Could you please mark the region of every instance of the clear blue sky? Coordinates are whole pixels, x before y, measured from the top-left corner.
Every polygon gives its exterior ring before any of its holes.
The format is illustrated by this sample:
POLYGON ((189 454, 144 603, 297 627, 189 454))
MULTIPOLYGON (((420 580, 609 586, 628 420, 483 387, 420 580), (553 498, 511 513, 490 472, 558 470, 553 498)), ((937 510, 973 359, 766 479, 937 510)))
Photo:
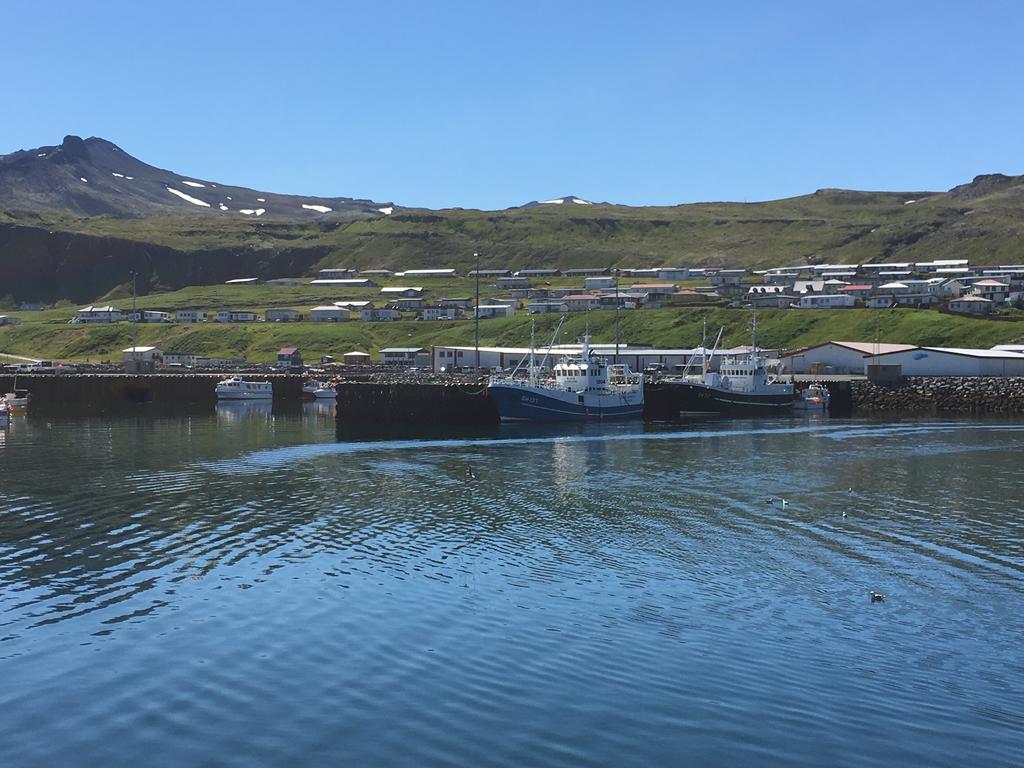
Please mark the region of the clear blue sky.
POLYGON ((14 0, 2 6, 0 153, 59 142, 65 133, 106 137, 146 162, 203 178, 278 192, 356 196, 417 206, 499 208, 566 194, 637 205, 782 198, 824 187, 905 190, 943 190, 985 172, 1024 174, 1024 3, 873 0, 788 2, 461 2, 327 2, 52 2, 14 0))

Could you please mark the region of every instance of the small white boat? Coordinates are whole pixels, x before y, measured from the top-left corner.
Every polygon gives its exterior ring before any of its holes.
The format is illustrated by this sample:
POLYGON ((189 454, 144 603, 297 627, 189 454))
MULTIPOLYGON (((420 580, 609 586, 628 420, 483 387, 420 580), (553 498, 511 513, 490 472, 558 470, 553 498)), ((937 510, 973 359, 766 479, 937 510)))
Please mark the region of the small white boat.
POLYGON ((824 384, 813 383, 800 392, 793 405, 794 410, 809 412, 823 412, 828 410, 830 395, 829 391, 824 384))
POLYGON ((12 412, 12 408, 5 397, 0 396, 0 429, 5 429, 10 426, 12 412))
POLYGON ((13 408, 27 408, 31 398, 30 392, 26 389, 16 389, 12 392, 9 392, 4 395, 8 404, 13 408))
POLYGON ((218 400, 271 400, 273 396, 273 388, 271 382, 257 381, 247 381, 238 376, 233 376, 218 383, 215 390, 218 400))
POLYGON ((312 380, 304 385, 302 390, 305 397, 316 399, 336 399, 337 392, 334 386, 328 383, 312 380))

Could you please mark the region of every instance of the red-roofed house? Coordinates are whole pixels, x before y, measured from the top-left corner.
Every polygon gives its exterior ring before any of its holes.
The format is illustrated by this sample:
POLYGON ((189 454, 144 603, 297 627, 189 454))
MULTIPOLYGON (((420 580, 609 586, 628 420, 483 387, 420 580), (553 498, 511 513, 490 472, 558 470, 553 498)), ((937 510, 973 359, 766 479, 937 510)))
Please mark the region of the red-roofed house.
POLYGON ((599 304, 599 297, 592 294, 571 294, 561 298, 561 302, 566 305, 568 311, 584 311, 597 308, 599 304))
POLYGON ((852 295, 858 298, 863 298, 869 295, 873 292, 874 288, 871 284, 851 284, 837 288, 837 293, 843 293, 848 295, 852 295))

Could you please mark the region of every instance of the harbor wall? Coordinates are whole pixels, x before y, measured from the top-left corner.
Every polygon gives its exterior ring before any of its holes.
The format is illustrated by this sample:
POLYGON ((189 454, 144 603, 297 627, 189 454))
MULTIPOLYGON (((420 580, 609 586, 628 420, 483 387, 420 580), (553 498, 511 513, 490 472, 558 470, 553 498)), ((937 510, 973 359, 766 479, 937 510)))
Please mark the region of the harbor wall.
POLYGON ((1024 414, 1024 377, 909 377, 892 384, 873 383, 869 381, 856 381, 852 383, 852 404, 854 413, 888 413, 904 415, 949 414, 973 415, 1000 414, 1024 414))
MULTIPOLYGON (((41 374, 30 373, 17 375, 17 387, 31 392, 33 409, 77 405, 108 405, 133 402, 186 403, 212 403, 217 400, 215 390, 217 383, 225 378, 224 374, 41 374)), ((245 375, 248 380, 271 381, 275 399, 300 399, 303 376, 283 374, 245 375)), ((15 385, 15 377, 10 375, 0 376, 0 392, 11 392, 15 385)))
POLYGON ((465 384, 450 383, 374 382, 342 382, 337 384, 337 420, 352 424, 448 424, 465 425, 498 423, 498 415, 493 402, 486 395, 486 386, 479 383, 465 384))

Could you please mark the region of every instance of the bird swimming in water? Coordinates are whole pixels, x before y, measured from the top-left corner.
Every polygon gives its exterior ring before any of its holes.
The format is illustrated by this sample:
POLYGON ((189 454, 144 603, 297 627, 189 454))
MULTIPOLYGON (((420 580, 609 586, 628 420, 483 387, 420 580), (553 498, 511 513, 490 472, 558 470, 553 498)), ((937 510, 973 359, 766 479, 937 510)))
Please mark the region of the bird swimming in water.
POLYGON ((884 602, 885 598, 884 594, 870 590, 869 594, 871 603, 880 602, 884 602))
POLYGON ((842 513, 842 517, 845 518, 847 517, 847 512, 844 510, 842 513))

